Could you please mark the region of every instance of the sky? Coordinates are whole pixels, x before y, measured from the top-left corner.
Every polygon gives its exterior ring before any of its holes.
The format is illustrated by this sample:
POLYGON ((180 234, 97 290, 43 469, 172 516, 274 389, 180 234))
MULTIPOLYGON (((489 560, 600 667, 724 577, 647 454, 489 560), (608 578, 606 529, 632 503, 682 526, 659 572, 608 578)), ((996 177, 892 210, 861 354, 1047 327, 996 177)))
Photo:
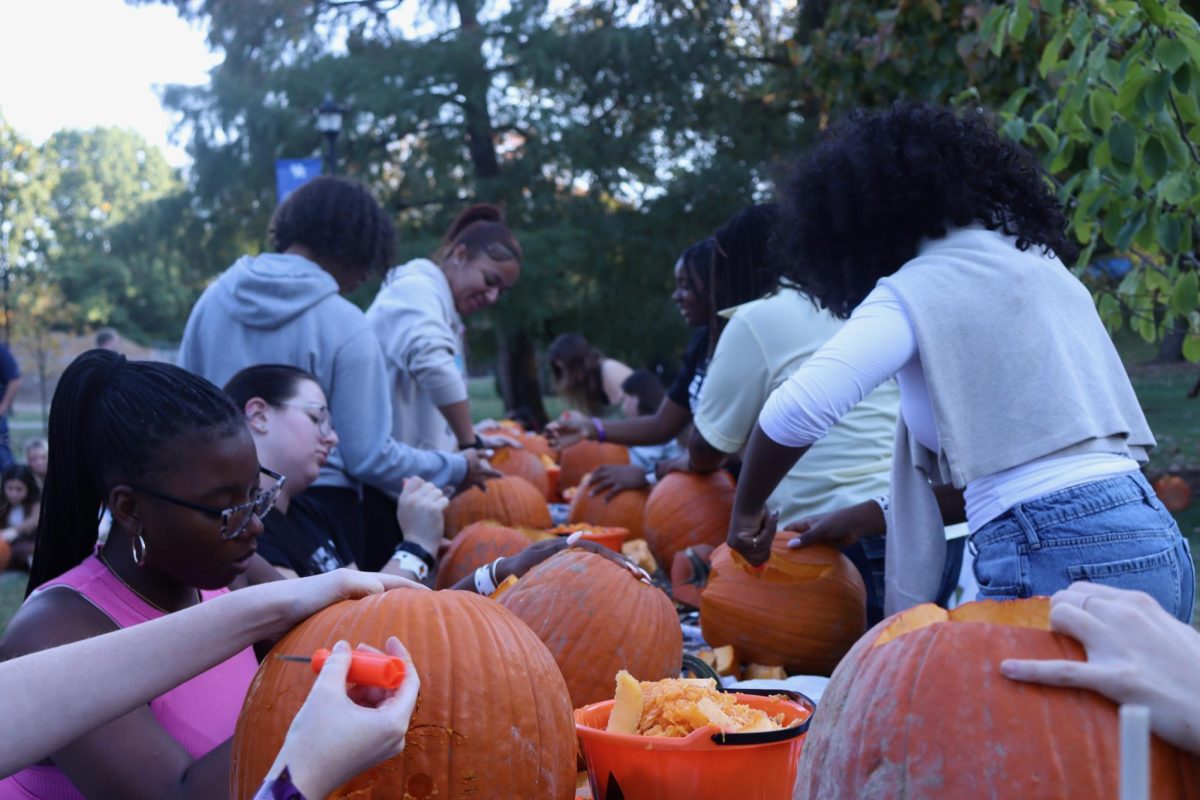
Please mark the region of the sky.
POLYGON ((189 164, 184 141, 169 142, 173 116, 162 108, 156 87, 174 83, 207 84, 209 69, 220 62, 220 56, 207 51, 204 29, 191 27, 166 5, 128 6, 121 0, 0 0, 0 113, 21 134, 39 144, 58 129, 111 126, 131 128, 162 149, 170 164, 183 167, 189 164))

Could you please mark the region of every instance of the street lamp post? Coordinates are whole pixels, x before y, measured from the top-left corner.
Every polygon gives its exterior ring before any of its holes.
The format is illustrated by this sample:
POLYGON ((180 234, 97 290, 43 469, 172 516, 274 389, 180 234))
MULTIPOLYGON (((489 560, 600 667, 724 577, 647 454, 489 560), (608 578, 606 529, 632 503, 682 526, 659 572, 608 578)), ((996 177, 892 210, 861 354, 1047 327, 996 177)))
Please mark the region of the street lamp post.
POLYGON ((327 160, 325 170, 325 174, 336 174, 336 141, 342 125, 345 109, 335 102, 331 94, 326 92, 325 98, 316 110, 317 114, 316 128, 325 136, 327 144, 327 160))

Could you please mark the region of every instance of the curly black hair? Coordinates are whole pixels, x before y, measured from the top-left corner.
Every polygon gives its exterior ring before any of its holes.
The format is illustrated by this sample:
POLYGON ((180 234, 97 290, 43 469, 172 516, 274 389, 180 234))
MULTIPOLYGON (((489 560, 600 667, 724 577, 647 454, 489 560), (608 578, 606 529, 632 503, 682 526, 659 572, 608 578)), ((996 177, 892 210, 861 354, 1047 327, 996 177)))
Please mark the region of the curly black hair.
POLYGON ((976 223, 1016 238, 1017 247, 1041 246, 1071 264, 1078 251, 1065 234, 1067 220, 1050 183, 1034 156, 1020 145, 1002 138, 980 110, 957 114, 951 109, 923 104, 901 104, 884 111, 857 110, 831 128, 824 140, 796 164, 783 189, 781 217, 775 237, 776 257, 783 274, 839 318, 846 318, 880 280, 916 256, 920 240, 944 236, 950 228, 976 223))
POLYGON ((359 182, 333 176, 321 176, 305 184, 291 194, 276 210, 271 220, 268 231, 272 251, 282 253, 294 245, 303 245, 323 267, 332 267, 365 277, 372 272, 382 274, 391 266, 394 257, 395 235, 393 224, 366 187, 359 182))

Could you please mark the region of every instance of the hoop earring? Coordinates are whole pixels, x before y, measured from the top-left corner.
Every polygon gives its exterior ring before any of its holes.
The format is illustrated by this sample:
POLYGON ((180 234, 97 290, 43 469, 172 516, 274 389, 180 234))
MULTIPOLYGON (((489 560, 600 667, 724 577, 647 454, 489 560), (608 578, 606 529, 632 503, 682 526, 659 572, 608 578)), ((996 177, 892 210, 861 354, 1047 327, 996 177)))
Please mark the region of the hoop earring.
POLYGON ((144 538, 140 532, 134 536, 131 546, 133 561, 138 567, 142 567, 145 563, 147 546, 144 538))

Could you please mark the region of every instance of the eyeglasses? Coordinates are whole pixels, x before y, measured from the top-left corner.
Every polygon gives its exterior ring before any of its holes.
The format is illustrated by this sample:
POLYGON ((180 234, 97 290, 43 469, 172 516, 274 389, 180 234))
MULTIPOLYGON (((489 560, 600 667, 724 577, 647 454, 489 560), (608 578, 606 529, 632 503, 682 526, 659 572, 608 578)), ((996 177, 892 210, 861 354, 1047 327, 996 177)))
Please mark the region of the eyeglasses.
POLYGON ((295 402, 283 402, 278 405, 295 407, 316 410, 318 415, 315 419, 309 417, 317 427, 320 435, 324 437, 328 437, 332 434, 333 428, 330 413, 327 406, 313 402, 309 403, 295 402))
POLYGON ((285 477, 264 467, 260 467, 260 473, 275 480, 275 485, 264 491, 260 490, 258 494, 253 500, 225 509, 217 509, 177 498, 151 489, 131 485, 130 488, 182 507, 191 509, 221 520, 220 536, 224 539, 235 539, 243 533, 249 524, 252 516, 261 520, 273 507, 282 488, 286 481, 285 477))

